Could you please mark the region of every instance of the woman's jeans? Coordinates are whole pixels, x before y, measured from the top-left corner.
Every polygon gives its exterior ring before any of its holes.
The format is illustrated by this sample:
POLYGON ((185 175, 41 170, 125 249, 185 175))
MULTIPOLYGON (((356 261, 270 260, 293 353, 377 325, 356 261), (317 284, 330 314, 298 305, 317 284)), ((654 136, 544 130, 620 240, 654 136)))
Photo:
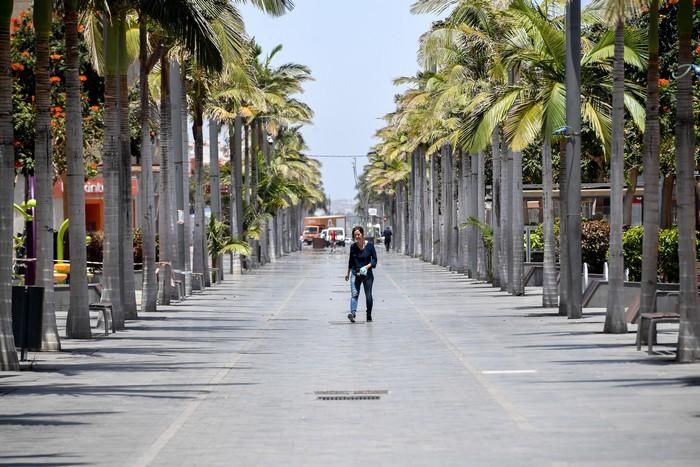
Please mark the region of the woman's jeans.
POLYGON ((372 291, 373 279, 373 275, 363 276, 356 275, 353 271, 350 281, 351 289, 351 299, 350 306, 352 315, 355 315, 357 310, 358 300, 361 284, 364 289, 367 312, 371 315, 373 302, 372 291))

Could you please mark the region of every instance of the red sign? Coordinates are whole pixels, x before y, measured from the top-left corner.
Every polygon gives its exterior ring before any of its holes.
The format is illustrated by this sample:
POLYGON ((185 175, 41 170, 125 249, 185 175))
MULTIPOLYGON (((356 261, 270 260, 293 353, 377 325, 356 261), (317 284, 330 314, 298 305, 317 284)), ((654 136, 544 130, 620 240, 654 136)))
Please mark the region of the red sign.
MULTIPOLYGON (((83 184, 85 197, 91 199, 102 199, 104 192, 104 181, 102 177, 96 177, 96 178, 88 180, 83 184)), ((53 194, 54 198, 62 198, 65 191, 64 183, 62 179, 58 179, 54 184, 53 189, 53 194)), ((135 177, 132 177, 131 182, 131 194, 134 198, 138 193, 137 181, 135 177)))

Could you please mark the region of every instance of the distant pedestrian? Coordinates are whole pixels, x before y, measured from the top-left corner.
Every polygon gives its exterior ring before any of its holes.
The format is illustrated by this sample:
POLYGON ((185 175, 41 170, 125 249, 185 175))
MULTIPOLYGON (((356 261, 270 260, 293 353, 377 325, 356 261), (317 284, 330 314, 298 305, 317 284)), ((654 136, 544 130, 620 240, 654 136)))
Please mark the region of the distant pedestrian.
POLYGON ((384 240, 385 247, 387 252, 390 250, 391 241, 393 233, 389 227, 386 227, 382 233, 384 240))
POLYGON ((303 248, 304 237, 302 233, 299 238, 299 250, 302 250, 303 248))
POLYGON ((351 246, 349 255, 348 270, 345 276, 345 281, 348 281, 352 275, 351 286, 351 293, 350 312, 347 316, 350 321, 354 323, 357 309, 360 287, 361 285, 364 290, 366 301, 367 322, 372 322, 372 308, 373 304, 372 289, 374 277, 372 272, 377 264, 377 254, 373 244, 365 240, 364 235, 364 229, 360 226, 355 226, 352 230, 352 234, 354 242, 351 246))
POLYGON ((330 243, 331 253, 335 253, 336 248, 337 234, 336 230, 334 229, 330 229, 329 233, 330 239, 330 243))

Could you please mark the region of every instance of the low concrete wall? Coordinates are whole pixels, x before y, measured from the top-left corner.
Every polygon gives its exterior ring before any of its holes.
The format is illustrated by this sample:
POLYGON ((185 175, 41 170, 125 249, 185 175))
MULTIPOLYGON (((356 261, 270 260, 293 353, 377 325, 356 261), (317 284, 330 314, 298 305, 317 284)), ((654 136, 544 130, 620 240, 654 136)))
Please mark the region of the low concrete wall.
MULTIPOLYGON (((607 305, 607 299, 609 287, 608 281, 592 279, 584 293, 583 300, 583 308, 605 308, 607 305)), ((679 284, 673 284, 659 283, 657 286, 657 309, 661 310, 670 309, 678 302, 678 296, 672 293, 679 291, 679 284)), ((624 282, 624 306, 629 307, 640 293, 641 285, 639 282, 624 282)))
MULTIPOLYGON (((55 311, 68 311, 70 303, 70 285, 66 284, 58 284, 54 286, 54 293, 55 311)), ((88 303, 98 303, 100 300, 100 295, 97 284, 88 284, 88 303)))

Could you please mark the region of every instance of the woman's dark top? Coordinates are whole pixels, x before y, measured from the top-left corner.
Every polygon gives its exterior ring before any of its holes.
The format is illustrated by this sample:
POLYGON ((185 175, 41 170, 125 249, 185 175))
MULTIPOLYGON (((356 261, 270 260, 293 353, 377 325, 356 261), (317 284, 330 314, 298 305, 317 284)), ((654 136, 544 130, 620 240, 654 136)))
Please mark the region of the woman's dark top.
POLYGON ((373 276, 372 272, 377 264, 377 255, 373 243, 369 242, 366 242, 364 248, 361 250, 356 243, 352 243, 350 250, 348 269, 352 271, 356 274, 358 273, 359 269, 369 264, 373 267, 368 271, 368 277, 373 276))

